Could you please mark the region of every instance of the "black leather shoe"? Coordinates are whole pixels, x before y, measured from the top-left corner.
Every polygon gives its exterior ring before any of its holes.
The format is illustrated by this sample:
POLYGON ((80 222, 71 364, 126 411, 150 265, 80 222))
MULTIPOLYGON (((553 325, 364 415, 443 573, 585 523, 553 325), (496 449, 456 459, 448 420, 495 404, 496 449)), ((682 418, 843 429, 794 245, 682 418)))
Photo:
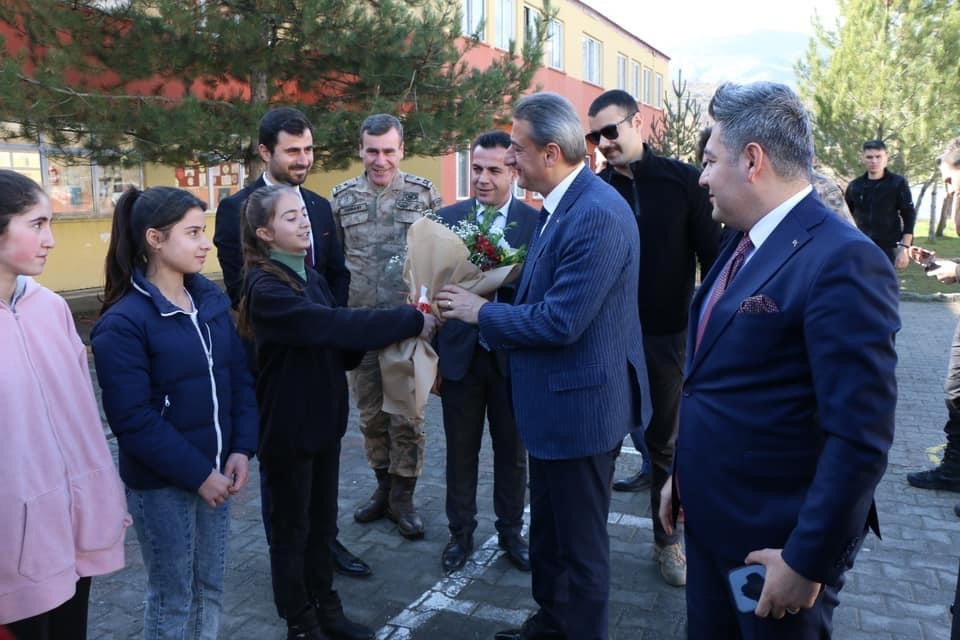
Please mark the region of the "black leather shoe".
POLYGON ((510 536, 500 535, 498 541, 499 546, 505 550, 505 556, 519 571, 530 572, 529 548, 527 543, 520 535, 510 536))
POLYGON ((536 617, 531 617, 525 621, 521 628, 505 630, 497 632, 494 637, 495 640, 567 640, 566 634, 557 630, 538 623, 536 617))
POLYGON ((350 577, 367 577, 372 575, 372 570, 369 565, 353 554, 340 543, 339 540, 335 540, 331 546, 331 550, 335 569, 339 574, 350 577))
POLYGON ((650 488, 651 480, 649 470, 640 469, 637 473, 622 480, 613 483, 613 490, 621 492, 638 492, 650 488))
POLYGON ((321 627, 324 633, 332 640, 374 640, 375 633, 372 629, 364 625, 349 620, 342 612, 339 616, 331 620, 321 621, 321 627))
POLYGON ((907 474, 907 480, 910 485, 918 488, 956 492, 960 492, 960 469, 954 466, 946 466, 942 464, 939 466, 929 470, 907 474))
POLYGON ((443 551, 441 559, 443 569, 445 573, 451 573, 460 570, 465 564, 473 549, 473 541, 471 536, 464 542, 452 536, 443 551))
POLYGON ((313 607, 308 605, 308 607, 300 613, 294 616, 288 621, 287 640, 331 640, 324 633, 319 624, 316 613, 313 607))

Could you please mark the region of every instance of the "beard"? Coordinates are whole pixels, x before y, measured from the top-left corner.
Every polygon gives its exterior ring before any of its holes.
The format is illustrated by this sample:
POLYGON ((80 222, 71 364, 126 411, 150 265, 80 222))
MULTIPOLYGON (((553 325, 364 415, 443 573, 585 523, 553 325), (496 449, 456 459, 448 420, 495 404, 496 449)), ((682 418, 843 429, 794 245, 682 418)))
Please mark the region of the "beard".
POLYGON ((291 186, 299 186, 304 183, 309 173, 310 165, 305 166, 281 167, 276 167, 271 164, 268 168, 270 175, 278 181, 291 186), (302 177, 294 175, 294 172, 302 172, 302 177))

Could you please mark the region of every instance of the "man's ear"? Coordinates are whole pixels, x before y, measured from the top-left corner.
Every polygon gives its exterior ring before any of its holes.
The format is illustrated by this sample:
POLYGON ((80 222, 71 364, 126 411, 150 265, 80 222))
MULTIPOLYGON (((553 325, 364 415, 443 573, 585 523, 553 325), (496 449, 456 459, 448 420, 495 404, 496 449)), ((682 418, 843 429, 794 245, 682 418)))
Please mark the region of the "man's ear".
POLYGON ((562 157, 562 152, 558 145, 553 142, 549 142, 544 148, 545 167, 552 167, 557 165, 562 157))
POLYGON ((743 153, 747 167, 747 173, 748 179, 752 180, 756 178, 759 173, 763 168, 765 164, 765 154, 761 146, 755 142, 751 142, 746 145, 743 153))
POLYGON ((265 144, 258 144, 258 152, 260 157, 264 164, 269 164, 272 154, 265 144))

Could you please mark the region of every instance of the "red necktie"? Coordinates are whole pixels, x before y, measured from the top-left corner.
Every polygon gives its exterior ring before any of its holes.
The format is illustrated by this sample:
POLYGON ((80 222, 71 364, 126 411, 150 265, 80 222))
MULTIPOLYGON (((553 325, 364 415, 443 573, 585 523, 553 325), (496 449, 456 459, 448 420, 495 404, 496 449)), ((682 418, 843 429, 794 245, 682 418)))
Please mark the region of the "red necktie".
POLYGON ((717 282, 710 297, 707 301, 700 321, 698 325, 695 346, 695 352, 699 347, 708 322, 715 304, 719 300, 742 266, 749 251, 753 249, 753 245, 749 235, 745 233, 724 269, 718 277, 717 282))

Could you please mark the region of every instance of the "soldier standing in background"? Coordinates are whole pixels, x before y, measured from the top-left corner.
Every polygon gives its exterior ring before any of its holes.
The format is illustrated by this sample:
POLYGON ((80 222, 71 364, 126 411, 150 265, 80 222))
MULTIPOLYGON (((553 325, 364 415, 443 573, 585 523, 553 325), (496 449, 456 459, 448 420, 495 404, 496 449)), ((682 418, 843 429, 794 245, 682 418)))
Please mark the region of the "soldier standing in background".
MULTIPOLYGON (((390 268, 390 260, 404 251, 409 225, 441 206, 440 196, 430 180, 401 172, 398 165, 404 156, 402 123, 390 114, 374 114, 365 119, 361 127, 359 153, 364 165, 364 173, 335 187, 332 193, 332 207, 337 230, 344 247, 347 266, 351 274, 349 307, 388 308, 405 301, 406 292, 400 269, 390 268)), ((413 495, 422 467, 425 440, 422 421, 386 413, 382 408, 382 386, 378 351, 367 352, 358 368, 349 373, 350 388, 358 409, 368 462, 376 475, 377 487, 369 500, 354 512, 355 520, 362 523, 371 522, 386 516, 397 523, 401 535, 410 539, 420 539, 424 533, 423 523, 413 503, 413 495)))

